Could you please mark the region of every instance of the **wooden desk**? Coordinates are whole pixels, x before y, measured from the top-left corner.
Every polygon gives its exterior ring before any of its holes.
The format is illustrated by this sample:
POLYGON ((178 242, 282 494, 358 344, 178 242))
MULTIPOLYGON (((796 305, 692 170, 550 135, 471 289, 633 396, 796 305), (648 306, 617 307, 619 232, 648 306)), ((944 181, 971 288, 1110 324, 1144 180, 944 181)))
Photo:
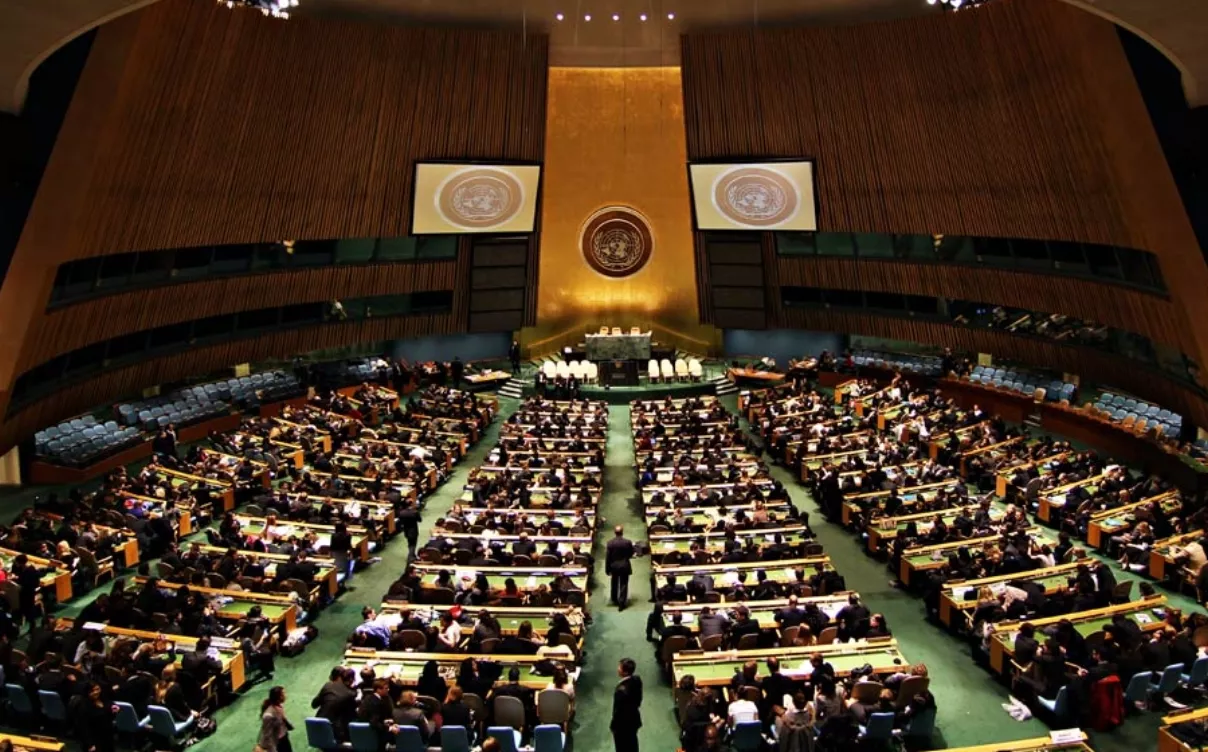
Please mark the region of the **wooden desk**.
POLYGON ((990 587, 1016 580, 1027 579, 1045 587, 1046 594, 1052 594, 1066 588, 1070 579, 1075 575, 1078 566, 1090 560, 1071 562, 1026 572, 1006 574, 945 584, 941 590, 939 612, 941 622, 951 627, 958 613, 967 617, 977 608, 977 591, 984 586, 990 587))
MULTIPOLYGON (((336 526, 279 519, 274 526, 275 537, 286 538, 305 535, 313 532, 317 537, 315 549, 317 550, 329 545, 336 526)), ((347 529, 352 538, 353 558, 367 563, 370 557, 368 545, 369 539, 365 528, 348 524, 347 529)), ((268 519, 264 517, 255 517, 243 514, 233 515, 240 525, 240 535, 259 538, 263 535, 268 519)))
MULTIPOLYGON (((883 506, 882 502, 888 499, 893 492, 886 490, 844 496, 842 507, 842 524, 846 527, 851 526, 855 515, 873 509, 879 509, 883 506), (863 501, 879 502, 868 506, 859 503, 863 501)), ((933 499, 942 491, 955 488, 962 483, 961 479, 955 477, 932 483, 896 489, 904 507, 908 507, 920 501, 933 499)))
MULTIPOLYGON (((272 420, 278 424, 292 429, 309 438, 324 452, 330 452, 332 447, 332 439, 330 434, 313 427, 299 423, 293 421, 283 417, 273 417, 272 420)), ((289 414, 293 415, 297 412, 294 411, 289 414)))
MULTIPOLYGON (((177 646, 193 651, 199 637, 122 628, 104 624, 99 631, 110 637, 124 637, 136 639, 142 642, 151 642, 161 638, 177 646)), ((243 651, 236 645, 230 648, 217 648, 221 660, 223 673, 229 675, 232 690, 237 691, 246 683, 244 656, 243 651)), ((61 619, 56 621, 56 630, 69 630, 73 628, 73 621, 65 619, 61 619)), ((178 652, 177 659, 178 663, 184 657, 178 652)), ((90 629, 86 624, 85 629, 90 629)))
POLYGON ((269 446, 268 450, 276 452, 283 461, 293 464, 295 468, 301 469, 304 465, 304 449, 299 445, 273 440, 268 440, 261 436, 247 432, 237 431, 227 437, 228 441, 241 449, 248 445, 260 447, 269 446))
POLYGON ((995 484, 995 492, 997 496, 1006 498, 1013 477, 1016 472, 1038 466, 1038 475, 1043 477, 1051 472, 1051 465, 1075 454, 1073 451, 1065 451, 1027 462, 1011 465, 996 472, 995 484))
POLYGON ((978 448, 960 452, 958 456, 959 460, 959 470, 961 477, 967 477, 967 461, 983 455, 994 455, 1002 453, 1017 445, 1035 441, 1025 436, 1018 436, 1013 438, 978 448))
MULTIPOLYGON (((930 522, 937 514, 949 526, 962 510, 971 515, 975 514, 979 507, 978 503, 892 517, 885 517, 872 521, 866 526, 867 540, 867 547, 870 553, 880 554, 902 530, 911 522, 915 522, 921 535, 931 528, 930 522)), ((1005 509, 993 505, 989 511, 991 522, 996 523, 1005 516, 1005 509)))
POLYGON ((1107 478, 1107 473, 1102 473, 1092 476, 1056 487, 1042 494, 1039 499, 1039 505, 1037 513, 1037 518, 1047 523, 1051 523, 1054 518, 1054 510, 1065 508, 1068 492, 1077 487, 1086 486, 1088 491, 1093 494, 1097 489, 1097 485, 1107 478))
POLYGON ((1197 530, 1155 541, 1150 551, 1149 562, 1149 573, 1151 577, 1163 582, 1167 577, 1176 574, 1176 558, 1178 551, 1188 544, 1204 538, 1207 534, 1202 530, 1197 530))
POLYGON ((1180 740, 1169 731, 1170 726, 1186 722, 1201 721, 1208 719, 1208 708, 1199 708, 1172 714, 1162 718, 1163 726, 1159 728, 1157 752, 1200 752, 1204 747, 1193 747, 1180 740))
MULTIPOLYGON (((501 633, 506 636, 517 634, 521 623, 528 621, 535 636, 542 637, 547 633, 549 620, 556 614, 562 613, 567 616, 573 633, 581 638, 586 628, 584 623, 582 610, 572 606, 556 606, 544 607, 522 606, 484 605, 463 607, 463 616, 468 614, 476 619, 478 612, 487 611, 500 622, 501 633)), ((417 604, 404 601, 388 601, 381 603, 379 613, 398 613, 404 610, 410 610, 415 615, 432 614, 431 622, 435 623, 439 617, 454 607, 450 605, 417 604)))
POLYGON ((995 625, 995 630, 989 641, 990 647, 990 665, 993 671, 1000 674, 1004 673, 1014 655, 1014 640, 1020 625, 1027 621, 1039 629, 1066 620, 1070 621, 1083 638, 1099 631, 1117 615, 1123 615, 1132 618, 1143 631, 1152 631, 1165 625, 1164 620, 1155 613, 1155 609, 1166 609, 1166 600, 1163 595, 1154 598, 1100 608, 1039 619, 1028 619, 1017 622, 1001 622, 995 625))
MULTIPOLYGON (((314 579, 314 585, 311 590, 311 600, 318 603, 320 591, 325 589, 329 597, 334 598, 339 592, 339 573, 336 568, 334 560, 328 557, 309 556, 308 560, 317 565, 319 570, 314 579)), ((241 554, 248 558, 254 557, 265 564, 266 571, 265 576, 271 578, 275 577, 276 566, 288 561, 290 557, 286 554, 250 552, 244 551, 241 554)), ((199 549, 205 554, 221 556, 227 552, 226 548, 202 544, 199 549)))
MULTIPOLYGON (((212 515, 212 511, 208 506, 201 510, 195 505, 191 507, 173 504, 172 508, 178 512, 177 531, 178 536, 182 538, 191 535, 194 531, 194 511, 203 511, 207 516, 212 515)), ((128 500, 137 502, 156 510, 159 515, 165 514, 168 504, 167 500, 123 491, 119 491, 116 496, 123 502, 123 509, 130 509, 129 505, 124 503, 128 500)))
POLYGON ((1049 736, 1040 737, 1008 742, 999 742, 981 745, 957 748, 950 748, 945 752, 1094 752, 1086 743, 1087 736, 1083 732, 1082 741, 1065 744, 1053 744, 1049 736))
POLYGON ((222 511, 229 511, 235 508, 235 497, 233 484, 229 482, 181 472, 160 466, 156 466, 155 471, 168 478, 173 486, 190 485, 202 486, 211 490, 211 495, 219 499, 222 511))
POLYGON ((454 587, 458 577, 463 574, 475 575, 484 574, 493 590, 503 590, 506 579, 513 578, 520 592, 534 592, 542 585, 548 585, 550 580, 559 575, 567 575, 577 589, 582 591, 586 600, 588 587, 589 571, 584 567, 542 567, 538 566, 526 567, 482 566, 477 567, 417 562, 414 566, 421 579, 421 587, 425 589, 435 589, 437 580, 441 571, 447 571, 452 575, 454 587))
MULTIPOLYGON (((908 587, 918 574, 942 567, 947 564, 948 555, 957 553, 961 549, 968 548, 976 555, 987 545, 997 544, 1002 538, 1000 531, 987 535, 926 546, 913 547, 905 550, 902 555, 899 570, 899 579, 908 587), (939 559, 933 558, 939 553, 939 559)), ((1027 532, 1031 538, 1055 545, 1057 541, 1056 535, 1042 527, 1032 527, 1027 532)))
MULTIPOLYGON (((272 624, 281 628, 283 637, 296 628, 298 608, 290 597, 281 595, 242 590, 218 589, 188 584, 187 589, 193 593, 199 593, 211 599, 217 598, 226 600, 216 610, 215 615, 220 619, 232 622, 238 622, 245 618, 253 606, 260 606, 264 617, 272 624)), ((186 585, 159 579, 156 584, 161 588, 176 591, 187 586, 186 585)), ((133 582, 141 588, 147 582, 148 578, 137 576, 133 582)))
POLYGON ((0 548, 0 561, 4 566, 5 571, 11 572, 13 562, 17 557, 22 555, 26 556, 30 564, 42 569, 49 569, 54 570, 41 577, 40 583, 42 591, 54 591, 56 603, 63 603, 73 598, 72 581, 72 573, 64 563, 54 560, 50 560, 7 548, 0 548))
MULTIPOLYGON (((123 568, 137 567, 140 561, 140 556, 137 538, 132 530, 96 523, 89 523, 95 529, 105 535, 118 537, 123 541, 115 546, 115 558, 122 563, 123 568)), ((116 563, 108 557, 97 558, 97 562, 103 572, 108 571, 112 572, 116 563), (105 563, 109 563, 106 568, 105 563)), ((52 512, 38 511, 36 515, 45 517, 57 524, 63 521, 63 516, 52 512)))
POLYGON ((716 588, 720 592, 728 592, 736 581, 737 572, 745 572, 748 576, 747 584, 753 588, 756 583, 756 572, 764 569, 770 581, 786 584, 796 582, 795 570, 803 570, 807 579, 813 572, 834 571, 829 556, 809 557, 768 562, 721 563, 716 564, 675 566, 654 565, 653 574, 661 583, 661 579, 674 574, 681 582, 685 582, 698 572, 714 575, 716 588))
POLYGON ((749 368, 729 368, 727 371, 727 376, 732 382, 737 383, 749 382, 761 384, 778 384, 786 378, 784 374, 765 371, 760 371, 749 368))
POLYGON ((1106 548, 1111 537, 1130 530, 1133 526, 1136 511, 1152 503, 1158 503, 1168 514, 1182 507, 1182 500, 1178 491, 1171 491, 1138 501, 1104 510, 1091 515, 1088 522, 1087 543, 1094 548, 1106 548))
MULTIPOLYGON (((787 597, 781 599, 758 600, 712 603, 695 602, 691 603, 669 603, 664 605, 660 619, 660 625, 670 626, 672 617, 677 614, 682 615, 682 624, 695 633, 699 632, 699 613, 706 605, 716 611, 729 612, 741 605, 748 609, 749 618, 757 622, 762 630, 775 630, 780 628, 775 618, 775 613, 789 604, 787 597)), ((851 590, 825 595, 798 598, 798 604, 802 609, 808 604, 814 604, 832 620, 839 611, 848 604, 851 590)))
POLYGON ((909 663, 900 651, 895 639, 862 643, 821 645, 805 647, 780 647, 754 650, 705 652, 689 651, 676 653, 672 659, 672 687, 676 687, 685 674, 694 675, 697 686, 728 686, 737 671, 748 661, 756 661, 763 672, 766 659, 775 657, 780 661, 782 674, 791 679, 803 679, 807 677, 812 656, 820 655, 833 666, 838 677, 844 677, 866 664, 871 664, 876 673, 889 673, 907 668, 909 663))
MULTIPOLYGON (((505 668, 496 685, 507 684, 507 667, 516 666, 520 671, 520 685, 532 690, 543 690, 550 682, 550 676, 534 674, 532 670, 536 664, 549 658, 532 655, 514 655, 378 651, 350 648, 345 652, 343 665, 356 671, 373 661, 376 678, 393 678, 405 685, 415 686, 427 661, 437 661, 443 674, 452 674, 448 680, 450 685, 465 658, 473 658, 479 661, 492 661, 502 664, 505 668)), ((573 660, 559 660, 573 670, 575 664, 573 660)), ((577 677, 577 671, 570 671, 577 677)))
MULTIPOLYGON (((680 533, 658 533, 649 535, 650 556, 653 562, 658 563, 669 553, 688 554, 693 543, 703 538, 705 551, 714 555, 723 553, 726 540, 726 531, 719 531, 680 533)), ((800 546, 816 542, 814 538, 807 535, 805 527, 799 523, 794 525, 771 528, 754 528, 733 531, 736 539, 743 547, 752 539, 770 544, 774 542, 774 536, 780 535, 785 544, 791 546, 800 546)), ((776 566, 777 561, 764 561, 765 566, 772 567, 776 566)))
POLYGON ((7 740, 12 744, 15 752, 64 752, 65 744, 57 740, 22 736, 5 732, 0 732, 0 741, 7 740))

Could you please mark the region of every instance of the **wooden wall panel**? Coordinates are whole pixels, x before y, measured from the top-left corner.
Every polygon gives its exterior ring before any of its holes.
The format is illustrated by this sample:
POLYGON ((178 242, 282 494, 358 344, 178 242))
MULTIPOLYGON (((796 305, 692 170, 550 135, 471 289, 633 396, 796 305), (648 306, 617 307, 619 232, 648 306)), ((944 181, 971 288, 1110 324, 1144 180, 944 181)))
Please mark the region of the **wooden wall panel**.
POLYGON ((180 322, 256 308, 283 306, 291 304, 435 290, 454 290, 454 313, 459 310, 459 260, 329 267, 184 283, 99 298, 48 312, 39 329, 41 335, 26 350, 20 372, 25 371, 62 353, 123 334, 180 322))
POLYGON ((1190 418, 1198 425, 1208 425, 1208 403, 1197 393, 1156 370, 1148 368, 1132 360, 1090 348, 1070 345, 988 329, 979 329, 919 319, 900 318, 813 308, 784 308, 781 314, 784 327, 890 338, 952 348, 953 352, 989 353, 996 357, 1080 375, 1097 383, 1109 384, 1148 399, 1190 418))
POLYGON ((780 285, 908 293, 1012 306, 1040 312, 1058 312, 1135 332, 1174 346, 1186 349, 1194 347, 1194 342, 1184 336, 1179 311, 1169 300, 1125 287, 1105 285, 1090 281, 1059 276, 980 267, 839 258, 781 256, 776 259, 780 285))
POLYGON ((351 343, 383 341, 434 334, 448 334, 457 332, 455 317, 449 314, 390 318, 306 327, 208 346, 192 347, 181 352, 95 375, 24 407, 0 426, 0 446, 10 446, 43 427, 85 410, 136 394, 146 386, 176 381, 224 369, 236 364, 272 358, 284 358, 316 350, 342 347, 351 343))
MULTIPOLYGON (((21 370, 85 343, 128 331, 221 312, 320 299, 337 294, 377 294, 427 289, 456 289, 457 269, 405 265, 391 270, 334 269, 190 283, 83 304, 47 314, 45 309, 57 266, 65 260, 123 252, 218 244, 307 239, 404 236, 408 233, 414 162, 420 159, 542 161, 544 148, 548 37, 461 29, 431 29, 302 18, 283 23, 249 10, 222 8, 211 0, 163 0, 100 28, 0 294, 0 410, 21 370)), ((451 322, 424 334, 467 329, 468 301, 459 296, 451 322)), ((342 328, 347 337, 360 337, 358 329, 342 328)))
MULTIPOLYGON (((1145 310, 1138 331, 1157 321, 1177 329, 1160 339, 1195 344, 1185 350, 1202 362, 1208 361, 1208 327, 1189 325, 1208 320, 1208 272, 1113 25, 1070 5, 1049 0, 1002 0, 975 12, 933 15, 901 21, 834 28, 762 29, 685 35, 681 47, 689 160, 815 157, 820 230, 831 231, 924 233, 1085 241, 1145 249, 1158 255, 1176 307, 1173 315, 1145 310)), ((1118 288, 1104 286, 1101 296, 1114 301, 1118 288)))

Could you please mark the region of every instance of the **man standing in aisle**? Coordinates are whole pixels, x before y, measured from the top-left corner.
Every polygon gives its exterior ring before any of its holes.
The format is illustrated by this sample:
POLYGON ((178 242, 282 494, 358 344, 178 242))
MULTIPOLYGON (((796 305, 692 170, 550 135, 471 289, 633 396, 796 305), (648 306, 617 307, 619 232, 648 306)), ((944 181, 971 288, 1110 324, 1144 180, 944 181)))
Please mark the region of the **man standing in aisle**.
POLYGON ((632 571, 631 560, 635 553, 633 543, 624 537, 622 525, 617 525, 614 530, 616 536, 606 544, 606 567, 611 579, 611 603, 618 606, 621 611, 627 606, 628 598, 628 582, 632 571))
POLYGON ((643 697, 643 689, 640 677, 636 675, 636 664, 632 659, 626 658, 619 661, 618 674, 621 678, 614 692, 614 703, 610 728, 614 737, 614 747, 617 752, 639 752, 638 731, 642 725, 640 710, 643 697))

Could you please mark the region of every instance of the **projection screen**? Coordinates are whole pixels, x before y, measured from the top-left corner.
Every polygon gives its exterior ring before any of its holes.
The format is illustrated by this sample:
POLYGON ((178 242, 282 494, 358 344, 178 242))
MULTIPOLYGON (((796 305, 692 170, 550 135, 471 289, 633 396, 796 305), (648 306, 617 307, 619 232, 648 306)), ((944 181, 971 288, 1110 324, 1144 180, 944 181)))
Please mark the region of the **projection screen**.
POLYGON ((689 170, 696 226, 700 230, 774 230, 815 231, 817 227, 813 163, 809 161, 785 161, 781 162, 689 164, 689 170))
POLYGON ((541 172, 540 165, 472 164, 466 163, 417 163, 413 190, 412 235, 494 233, 508 232, 533 233, 541 172))

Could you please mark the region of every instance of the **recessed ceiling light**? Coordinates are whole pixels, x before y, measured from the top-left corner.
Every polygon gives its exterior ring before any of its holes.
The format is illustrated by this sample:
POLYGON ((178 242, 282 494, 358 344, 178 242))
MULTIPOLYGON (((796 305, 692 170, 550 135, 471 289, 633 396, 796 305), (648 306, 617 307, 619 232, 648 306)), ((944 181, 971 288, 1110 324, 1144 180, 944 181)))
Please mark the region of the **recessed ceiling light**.
POLYGON ((642 13, 639 17, 642 22, 646 21, 647 19, 647 15, 642 13))
POLYGON ((612 20, 615 22, 620 20, 620 15, 614 13, 612 16, 612 20))
POLYGON ((589 14, 584 14, 584 19, 586 22, 590 22, 592 18, 593 17, 589 14))
POLYGON ((675 15, 672 11, 672 13, 668 13, 667 16, 668 20, 673 20, 675 19, 675 15))
POLYGON ((564 14, 560 13, 557 13, 555 17, 557 21, 562 21, 564 18, 564 14))

